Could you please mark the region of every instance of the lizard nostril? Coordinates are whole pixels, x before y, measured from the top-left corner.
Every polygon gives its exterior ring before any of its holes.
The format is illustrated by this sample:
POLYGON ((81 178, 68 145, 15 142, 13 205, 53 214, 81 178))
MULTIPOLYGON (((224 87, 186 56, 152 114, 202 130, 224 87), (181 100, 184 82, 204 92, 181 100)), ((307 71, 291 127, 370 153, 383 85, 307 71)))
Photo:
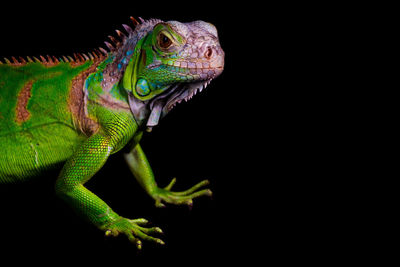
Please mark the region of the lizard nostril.
POLYGON ((208 47, 204 55, 206 57, 204 58, 210 59, 212 57, 213 51, 211 47, 208 47))

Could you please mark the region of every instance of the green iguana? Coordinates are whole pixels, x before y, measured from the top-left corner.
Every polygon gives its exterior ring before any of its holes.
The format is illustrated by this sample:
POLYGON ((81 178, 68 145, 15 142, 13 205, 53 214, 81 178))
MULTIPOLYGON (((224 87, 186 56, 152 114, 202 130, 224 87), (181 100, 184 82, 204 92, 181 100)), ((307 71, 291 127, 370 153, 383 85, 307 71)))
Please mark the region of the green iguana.
POLYGON ((200 189, 209 183, 207 179, 182 192, 171 191, 175 178, 164 188, 158 187, 151 168, 139 143, 144 130, 150 131, 176 104, 189 99, 204 88, 224 70, 224 53, 220 46, 216 28, 212 24, 201 21, 184 23, 154 19, 137 21, 131 17, 135 27, 124 25, 126 33, 117 30, 118 38, 109 37, 113 43, 105 42, 108 49, 99 48, 90 53, 59 57, 49 56, 4 59, 0 64, 0 183, 25 181, 52 167, 63 165, 55 184, 55 192, 81 215, 109 236, 123 234, 140 249, 144 240, 165 244, 162 240, 151 235, 163 232, 157 227, 144 227, 148 220, 142 219, 128 219, 120 216, 96 195, 83 186, 105 163, 110 155, 129 145, 124 157, 131 171, 139 183, 154 200, 157 207, 162 207, 166 203, 192 205, 192 198, 211 194, 210 189, 200 189))

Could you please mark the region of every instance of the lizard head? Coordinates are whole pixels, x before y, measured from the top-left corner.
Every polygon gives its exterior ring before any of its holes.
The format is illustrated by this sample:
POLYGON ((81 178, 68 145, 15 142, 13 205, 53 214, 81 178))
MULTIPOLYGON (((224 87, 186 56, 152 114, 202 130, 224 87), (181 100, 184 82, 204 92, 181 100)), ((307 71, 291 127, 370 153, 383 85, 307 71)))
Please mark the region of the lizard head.
POLYGON ((176 104, 189 99, 198 92, 205 88, 213 79, 222 73, 224 66, 224 53, 220 45, 216 28, 212 24, 201 21, 182 23, 175 21, 161 22, 153 23, 155 25, 147 25, 146 33, 136 44, 132 59, 127 67, 123 77, 123 86, 129 93, 130 105, 135 117, 148 117, 147 126, 150 128, 158 123, 159 118, 167 114, 176 104), (142 112, 145 105, 148 112, 142 112))

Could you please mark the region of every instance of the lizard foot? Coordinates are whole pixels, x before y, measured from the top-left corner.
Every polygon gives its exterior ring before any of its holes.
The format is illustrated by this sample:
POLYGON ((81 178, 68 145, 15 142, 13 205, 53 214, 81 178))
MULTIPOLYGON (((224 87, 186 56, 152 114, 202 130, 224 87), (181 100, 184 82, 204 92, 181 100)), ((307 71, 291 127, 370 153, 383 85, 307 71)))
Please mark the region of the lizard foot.
POLYGON ((148 241, 157 243, 161 245, 166 244, 160 239, 149 236, 149 234, 158 234, 163 233, 161 229, 157 227, 146 228, 141 226, 146 224, 149 222, 145 219, 138 219, 132 220, 125 218, 121 217, 113 222, 101 228, 105 231, 105 236, 117 236, 121 233, 125 234, 128 238, 130 242, 134 243, 139 251, 142 247, 142 242, 140 239, 148 241))
POLYGON ((181 192, 175 192, 170 190, 175 183, 177 178, 173 178, 169 184, 169 185, 163 188, 158 187, 153 191, 152 196, 155 200, 156 207, 166 207, 162 202, 179 205, 187 205, 192 208, 193 203, 193 199, 202 196, 211 196, 212 194, 211 189, 205 189, 198 191, 197 190, 204 186, 208 185, 210 181, 205 180, 195 185, 189 189, 181 192))

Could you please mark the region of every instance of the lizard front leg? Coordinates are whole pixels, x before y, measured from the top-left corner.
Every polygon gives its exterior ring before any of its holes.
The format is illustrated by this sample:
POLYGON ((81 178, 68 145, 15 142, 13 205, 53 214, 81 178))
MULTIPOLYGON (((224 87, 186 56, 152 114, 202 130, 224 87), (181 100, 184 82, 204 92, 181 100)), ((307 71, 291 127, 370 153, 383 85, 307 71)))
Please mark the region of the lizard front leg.
POLYGON ((68 203, 72 208, 100 229, 106 232, 106 235, 111 235, 116 236, 121 233, 124 234, 140 249, 142 244, 140 239, 151 241, 161 244, 165 244, 162 240, 149 236, 149 234, 162 233, 161 229, 157 227, 149 228, 142 227, 147 221, 144 219, 131 220, 121 217, 115 212, 102 200, 88 189, 84 187, 84 183, 88 181, 104 164, 111 153, 119 148, 117 147, 118 139, 117 137, 102 134, 96 134, 87 139, 68 161, 65 164, 56 182, 55 188, 58 195, 68 203))
POLYGON ((211 190, 205 189, 198 191, 197 190, 209 184, 209 180, 205 180, 197 184, 186 191, 178 192, 171 191, 172 186, 175 184, 176 180, 174 177, 166 187, 162 188, 158 187, 155 181, 153 172, 147 159, 140 145, 136 144, 130 152, 124 155, 126 161, 130 169, 139 183, 154 200, 157 207, 162 207, 166 206, 162 202, 180 205, 187 205, 192 206, 193 202, 193 199, 204 195, 211 196, 212 194, 211 190))

